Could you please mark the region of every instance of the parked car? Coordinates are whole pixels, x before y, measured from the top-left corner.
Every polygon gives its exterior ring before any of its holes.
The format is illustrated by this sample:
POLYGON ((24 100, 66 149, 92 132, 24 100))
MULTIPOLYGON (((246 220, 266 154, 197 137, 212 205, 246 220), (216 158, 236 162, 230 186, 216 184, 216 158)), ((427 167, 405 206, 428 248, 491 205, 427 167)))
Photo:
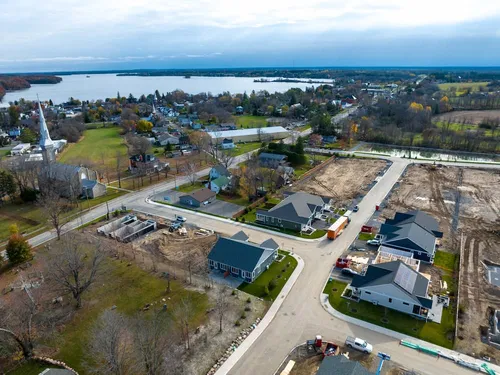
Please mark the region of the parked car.
POLYGON ((341 271, 341 273, 347 276, 353 276, 358 275, 358 272, 355 271, 349 268, 343 268, 341 271))
POLYGON ((367 245, 376 246, 380 246, 381 243, 379 239, 372 239, 367 241, 367 245))
POLYGON ((338 258, 336 262, 336 267, 339 268, 343 269, 348 267, 351 262, 350 260, 343 258, 338 258))
POLYGON ((348 336, 345 342, 346 346, 350 348, 352 348, 358 350, 367 354, 371 353, 373 350, 373 346, 364 340, 359 338, 348 336))
POLYGON ((353 210, 354 212, 358 212, 359 210, 359 208, 357 204, 356 206, 354 206, 353 210))
POLYGON ((176 220, 179 222, 186 222, 187 219, 185 217, 178 215, 176 215, 176 220))

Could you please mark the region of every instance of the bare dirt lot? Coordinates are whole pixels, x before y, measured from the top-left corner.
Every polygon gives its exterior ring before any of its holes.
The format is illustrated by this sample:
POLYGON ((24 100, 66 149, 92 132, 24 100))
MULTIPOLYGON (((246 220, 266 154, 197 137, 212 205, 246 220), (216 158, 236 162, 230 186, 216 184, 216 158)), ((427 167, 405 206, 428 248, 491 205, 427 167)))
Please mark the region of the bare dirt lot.
POLYGON ((292 190, 297 191, 304 191, 313 194, 331 197, 340 203, 344 203, 367 191, 368 186, 386 166, 386 162, 381 160, 369 159, 359 159, 337 158, 313 174, 302 179, 294 184, 292 190))
POLYGON ((442 114, 433 117, 433 121, 446 121, 450 120, 455 123, 460 123, 465 120, 465 123, 469 124, 473 124, 477 125, 481 123, 483 119, 496 119, 500 118, 500 110, 477 110, 475 111, 455 111, 442 114))
MULTIPOLYGON (((487 355, 500 362, 500 352, 481 342, 480 327, 488 324, 487 315, 488 306, 500 307, 500 289, 487 282, 483 261, 489 260, 497 263, 500 258, 500 172, 496 171, 467 168, 425 166, 415 165, 409 167, 399 186, 394 190, 382 215, 391 219, 395 212, 417 209, 427 212, 437 219, 444 234, 441 249, 453 253, 461 253, 459 317, 458 326, 458 335, 455 341, 456 350, 476 356, 487 355)), ((443 272, 433 267, 434 272, 443 272)))

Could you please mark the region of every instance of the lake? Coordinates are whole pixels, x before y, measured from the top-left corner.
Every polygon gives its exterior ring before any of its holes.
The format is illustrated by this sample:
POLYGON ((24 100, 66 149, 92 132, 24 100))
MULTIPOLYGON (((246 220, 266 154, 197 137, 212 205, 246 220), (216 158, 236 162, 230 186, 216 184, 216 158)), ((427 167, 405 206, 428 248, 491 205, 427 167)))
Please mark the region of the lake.
MULTIPOLYGON (((67 101, 70 96, 82 100, 95 100, 116 97, 118 91, 121 96, 127 96, 131 93, 138 98, 143 94, 147 95, 154 93, 157 88, 161 94, 179 89, 190 94, 197 94, 203 92, 209 92, 215 95, 227 91, 231 94, 264 90, 271 92, 283 92, 296 87, 303 89, 317 84, 312 84, 305 82, 296 83, 282 82, 272 82, 262 83, 254 82, 254 78, 230 77, 192 77, 188 79, 177 76, 144 77, 138 76, 116 76, 116 74, 90 74, 89 78, 83 75, 75 75, 61 76, 64 80, 58 84, 48 85, 34 84, 28 89, 10 92, 6 94, 0 106, 8 106, 9 102, 21 99, 36 100, 38 94, 41 100, 51 100, 56 104, 67 101)), ((324 80, 326 84, 332 81, 324 80)))

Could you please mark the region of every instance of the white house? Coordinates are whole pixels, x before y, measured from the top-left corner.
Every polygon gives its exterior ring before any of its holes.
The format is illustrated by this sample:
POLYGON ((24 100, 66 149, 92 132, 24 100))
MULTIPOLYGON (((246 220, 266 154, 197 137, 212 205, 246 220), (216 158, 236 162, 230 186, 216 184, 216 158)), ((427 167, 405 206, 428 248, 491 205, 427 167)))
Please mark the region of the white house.
POLYGON ((217 194, 222 190, 226 190, 229 187, 230 183, 230 179, 225 176, 221 176, 217 178, 206 183, 205 186, 217 194))
POLYGON ((221 146, 222 149, 234 149, 235 147, 235 145, 232 139, 228 138, 224 138, 226 139, 223 139, 221 146))
POLYGON ((26 153, 30 151, 31 145, 30 143, 21 143, 12 148, 11 151, 11 155, 14 156, 18 156, 26 153))

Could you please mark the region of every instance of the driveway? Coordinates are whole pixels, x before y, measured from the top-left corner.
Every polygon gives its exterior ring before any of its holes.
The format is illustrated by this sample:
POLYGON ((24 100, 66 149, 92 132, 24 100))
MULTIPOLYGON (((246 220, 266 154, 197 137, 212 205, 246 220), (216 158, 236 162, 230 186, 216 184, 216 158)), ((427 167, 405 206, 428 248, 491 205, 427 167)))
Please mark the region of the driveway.
POLYGON ((156 201, 166 202, 172 204, 178 205, 190 209, 194 209, 198 211, 212 214, 225 217, 230 218, 236 213, 240 211, 245 207, 238 205, 228 202, 216 199, 216 200, 206 205, 203 205, 197 208, 181 204, 179 200, 180 196, 186 195, 186 193, 173 190, 169 190, 154 195, 152 199, 156 201))

